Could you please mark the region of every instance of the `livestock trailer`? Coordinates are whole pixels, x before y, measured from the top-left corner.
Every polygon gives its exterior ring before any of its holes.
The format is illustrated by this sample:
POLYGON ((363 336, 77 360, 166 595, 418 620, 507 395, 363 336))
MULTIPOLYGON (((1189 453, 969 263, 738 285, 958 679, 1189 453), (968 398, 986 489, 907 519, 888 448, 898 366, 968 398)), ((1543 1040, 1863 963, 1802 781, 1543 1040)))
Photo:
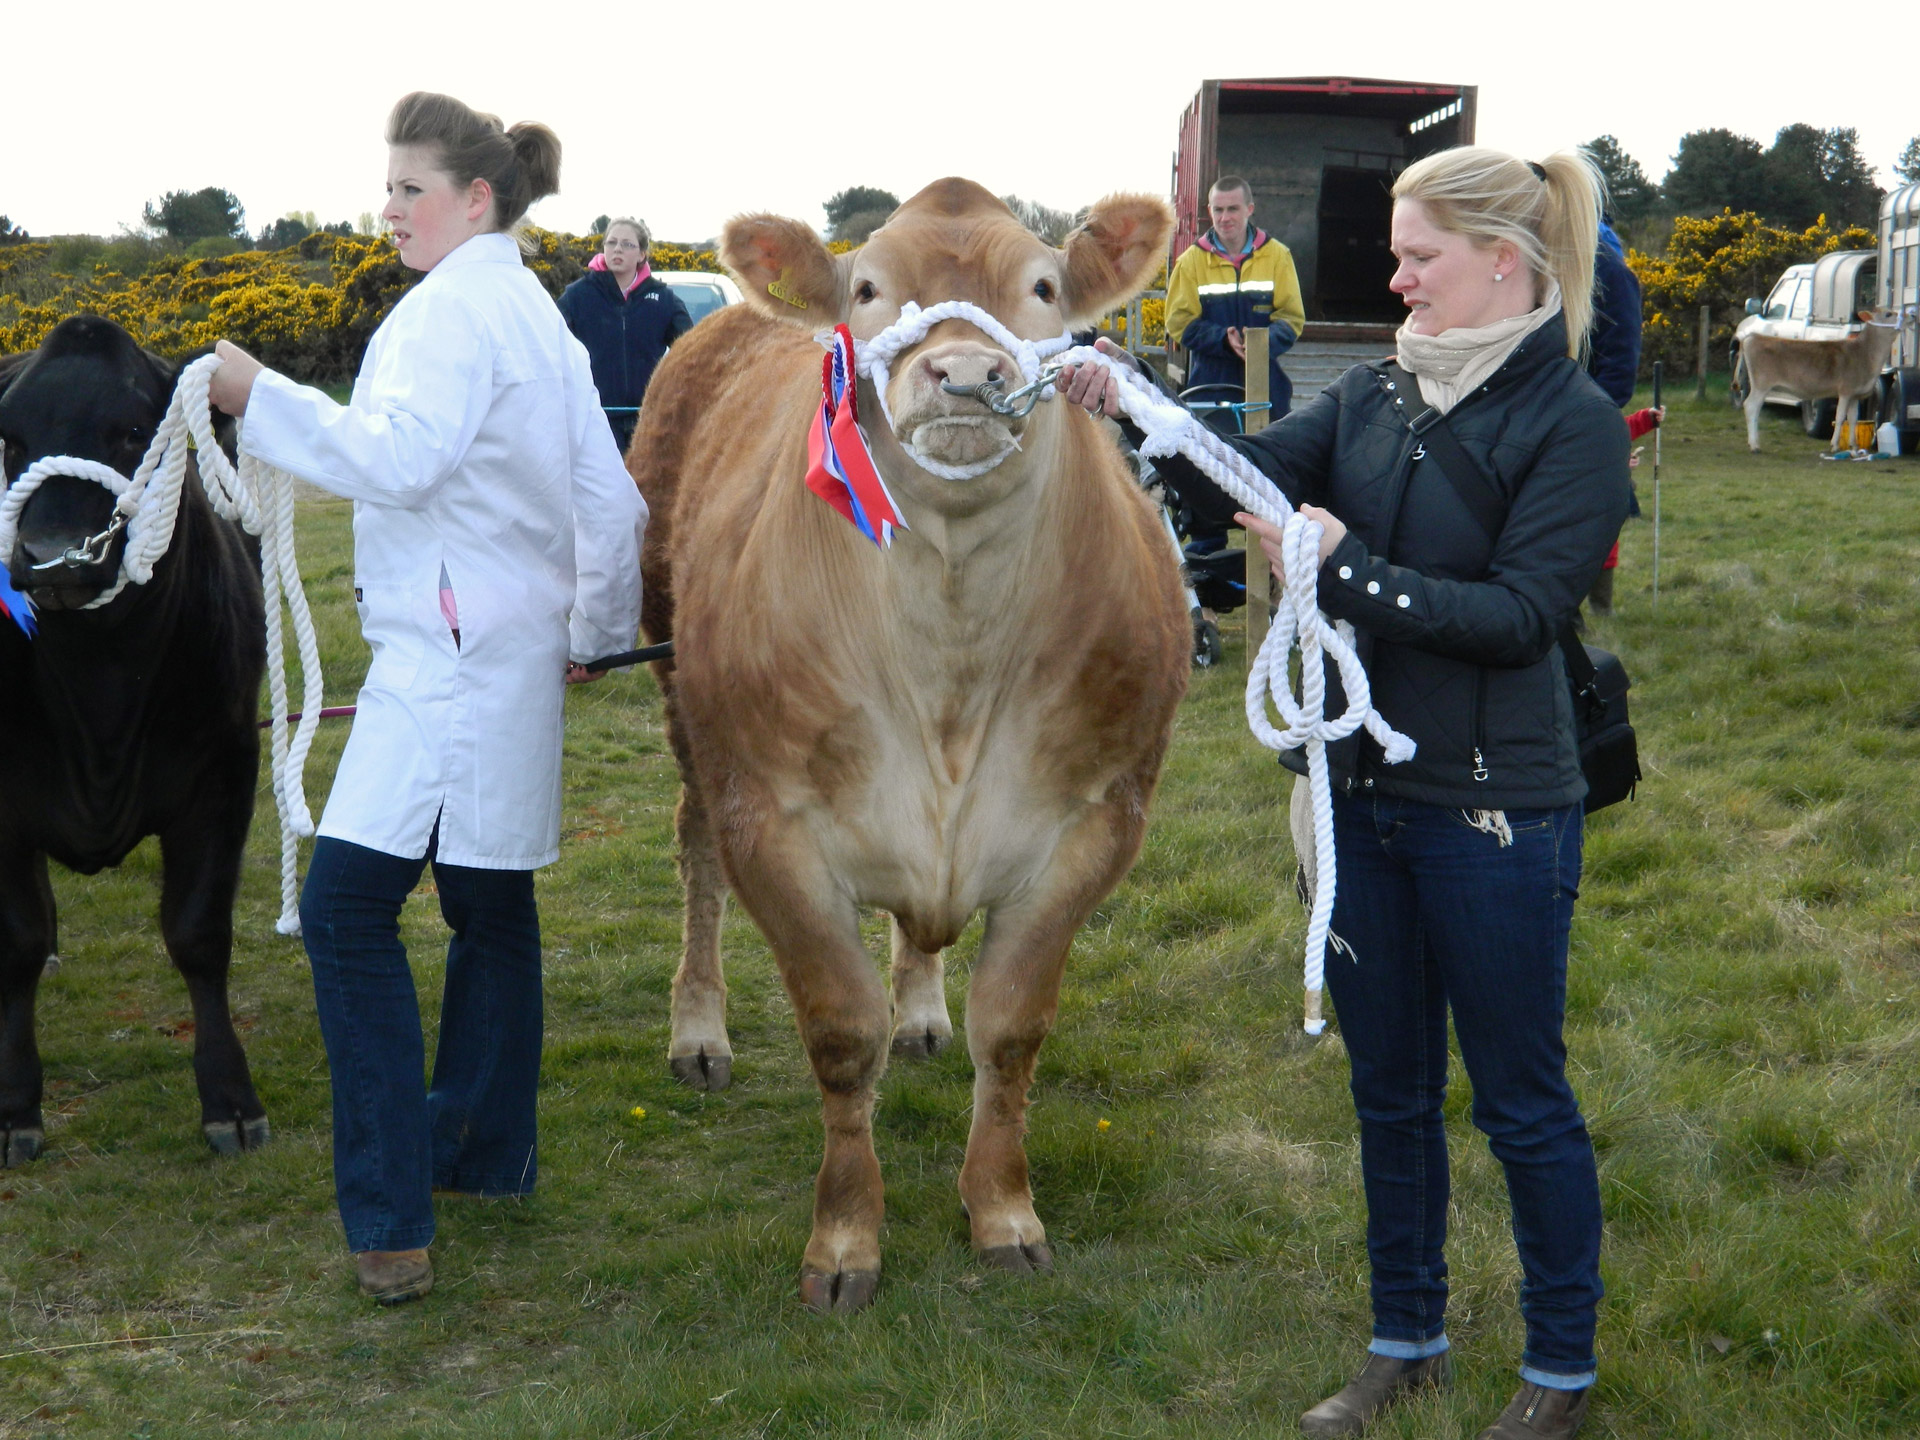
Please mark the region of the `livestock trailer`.
MULTIPOLYGON (((1897 188, 1882 201, 1879 222, 1878 277, 1877 300, 1882 309, 1920 307, 1920 181, 1897 188)), ((1879 423, 1893 422, 1901 431, 1901 452, 1911 453, 1920 448, 1920 325, 1909 323, 1899 334, 1882 384, 1879 423)))
POLYGON ((1435 151, 1474 141, 1478 87, 1349 77, 1285 77, 1268 79, 1206 80, 1181 118, 1172 185, 1177 226, 1172 254, 1180 255, 1208 228, 1207 195, 1214 180, 1227 173, 1248 179, 1255 195, 1254 223, 1291 249, 1309 322, 1397 324, 1405 309, 1387 288, 1395 266, 1389 250, 1392 181, 1409 163, 1435 151))

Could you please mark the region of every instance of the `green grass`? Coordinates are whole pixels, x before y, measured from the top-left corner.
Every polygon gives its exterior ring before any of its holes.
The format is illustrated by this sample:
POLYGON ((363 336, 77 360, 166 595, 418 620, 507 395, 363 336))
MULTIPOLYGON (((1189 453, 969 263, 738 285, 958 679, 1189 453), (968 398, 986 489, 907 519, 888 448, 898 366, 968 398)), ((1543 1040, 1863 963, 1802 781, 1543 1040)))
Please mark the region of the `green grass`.
MULTIPOLYGON (((258 1156, 216 1162, 199 1139, 181 989, 155 935, 156 852, 91 881, 58 875, 65 969, 41 989, 41 1036, 50 1084, 48 1154, 0 1180, 0 1436, 192 1436, 266 1429, 283 1436, 1280 1436, 1355 1363, 1368 1328, 1357 1148, 1338 1034, 1313 1043, 1299 1033, 1300 914, 1289 895, 1282 777, 1243 730, 1239 653, 1224 671, 1195 675, 1140 863, 1076 943, 1057 1032, 1042 1054, 1030 1144, 1037 1202, 1059 1251, 1055 1277, 1020 1281, 974 1265, 953 1186, 965 1142, 970 1076, 963 1053, 889 1071, 876 1124, 889 1198, 884 1286, 873 1310, 846 1321, 813 1318, 794 1299, 819 1141, 817 1101, 763 943, 736 913, 728 921, 736 1084, 717 1098, 678 1089, 664 1065, 679 916, 670 827, 676 787, 649 678, 617 678, 570 694, 564 859, 539 878, 549 965, 541 1188, 526 1202, 443 1202, 432 1298, 383 1314, 354 1295, 330 1193, 327 1076, 299 946, 274 936, 276 839, 264 790, 239 918, 233 995, 277 1142, 258 1156)), ((1920 757, 1920 463, 1826 465, 1786 419, 1767 422, 1763 456, 1747 457, 1732 410, 1678 403, 1665 438, 1660 614, 1650 614, 1650 522, 1628 527, 1616 614, 1596 635, 1629 661, 1648 781, 1590 827, 1569 994, 1572 1066, 1599 1148, 1608 1226, 1595 1436, 1907 1435, 1920 1430, 1920 889, 1914 862, 1920 757)), ((1454 1391, 1385 1422, 1385 1436, 1471 1437, 1510 1394, 1520 1335, 1502 1180, 1466 1121, 1467 1085, 1455 1074, 1454 1391)), ((350 700, 364 659, 352 619, 346 508, 315 501, 302 510, 302 562, 326 632, 330 701, 350 700)), ((444 953, 437 911, 422 893, 404 917, 430 1020, 444 953)), ((322 797, 345 731, 329 727, 309 783, 322 797)), ((972 935, 950 969, 958 1016, 972 935)))

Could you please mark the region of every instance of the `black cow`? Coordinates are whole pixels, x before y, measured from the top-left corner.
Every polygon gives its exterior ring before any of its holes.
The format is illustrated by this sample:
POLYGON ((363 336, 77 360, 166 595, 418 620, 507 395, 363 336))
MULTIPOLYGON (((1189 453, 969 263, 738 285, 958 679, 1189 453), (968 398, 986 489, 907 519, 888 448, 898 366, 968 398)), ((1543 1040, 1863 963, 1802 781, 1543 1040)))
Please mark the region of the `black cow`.
MULTIPOLYGON (((146 585, 130 585, 97 611, 80 609, 114 582, 125 538, 117 539, 101 564, 34 569, 107 528, 115 497, 89 479, 51 478, 27 500, 7 564, 14 584, 35 603, 36 636, 0 616, 0 1167, 32 1160, 42 1147, 42 1071, 33 1023, 36 990, 57 934, 47 857, 86 875, 120 863, 145 836, 159 836, 163 863, 161 927, 168 952, 187 983, 195 1019, 194 1065, 205 1136, 216 1151, 230 1153, 264 1144, 270 1129, 229 1014, 228 991, 233 911, 260 765, 256 712, 264 659, 263 600, 254 544, 238 526, 215 515, 190 465, 171 548, 146 585)), ((61 323, 35 353, 0 360, 0 428, 8 487, 40 456, 65 455, 100 461, 130 477, 164 416, 178 372, 105 319, 84 315, 61 323)))

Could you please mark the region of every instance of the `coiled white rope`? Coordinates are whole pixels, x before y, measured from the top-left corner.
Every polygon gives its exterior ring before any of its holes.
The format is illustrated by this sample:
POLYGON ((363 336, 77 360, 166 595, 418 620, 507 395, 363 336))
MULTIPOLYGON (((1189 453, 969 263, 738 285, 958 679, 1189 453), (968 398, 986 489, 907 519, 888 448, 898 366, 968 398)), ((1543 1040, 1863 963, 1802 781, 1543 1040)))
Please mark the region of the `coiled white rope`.
POLYGON ((115 599, 128 584, 146 584, 172 542, 190 452, 197 454, 201 484, 216 513, 259 537, 266 620, 267 673, 272 707, 271 775, 280 824, 282 911, 275 928, 282 935, 300 934, 297 898, 297 839, 313 836, 315 828, 304 794, 303 769, 318 725, 324 690, 316 636, 298 572, 293 533, 294 477, 243 453, 237 472, 216 441, 207 387, 221 360, 209 355, 188 365, 179 376, 165 417, 131 480, 101 463, 70 456, 46 456, 30 465, 0 499, 0 557, 10 552, 24 504, 45 480, 59 474, 94 481, 116 494, 115 515, 126 519, 126 541, 116 582, 83 609, 100 608, 115 599), (282 602, 292 619, 304 682, 302 716, 290 738, 282 602))
MULTIPOLYGON (((1267 477, 1181 405, 1164 397, 1142 374, 1091 347, 1071 348, 1071 335, 1034 343, 1013 335, 990 314, 967 302, 947 302, 923 309, 907 301, 899 321, 869 341, 856 341, 856 371, 872 378, 891 427, 885 401, 889 363, 942 319, 959 318, 978 327, 1013 356, 1029 383, 1040 378, 1040 361, 1054 355, 1063 366, 1098 365, 1117 381, 1120 409, 1147 435, 1139 453, 1149 459, 1181 453, 1248 512, 1284 528, 1285 594, 1265 641, 1249 670, 1245 708, 1250 728, 1260 743, 1272 750, 1305 749, 1312 805, 1316 876, 1305 948, 1306 1032, 1318 1036, 1323 1030, 1324 961, 1336 888, 1330 776, 1324 747, 1362 727, 1381 745, 1387 764, 1401 763, 1415 754, 1415 742, 1391 728, 1372 706, 1369 680, 1354 648, 1350 624, 1329 622, 1317 606, 1318 550, 1324 527, 1298 513, 1267 477), (1325 657, 1336 665, 1347 702, 1345 713, 1325 717, 1325 657), (1294 699, 1288 677, 1288 656, 1297 643, 1301 656, 1301 697, 1294 699), (1266 711, 1269 697, 1287 725, 1274 727, 1266 711)), ((1004 462, 1012 446, 993 459, 946 478, 972 478, 1004 462)), ((935 474, 944 473, 906 447, 915 462, 935 474)), ((1054 397, 1050 385, 1041 398, 1054 397)))

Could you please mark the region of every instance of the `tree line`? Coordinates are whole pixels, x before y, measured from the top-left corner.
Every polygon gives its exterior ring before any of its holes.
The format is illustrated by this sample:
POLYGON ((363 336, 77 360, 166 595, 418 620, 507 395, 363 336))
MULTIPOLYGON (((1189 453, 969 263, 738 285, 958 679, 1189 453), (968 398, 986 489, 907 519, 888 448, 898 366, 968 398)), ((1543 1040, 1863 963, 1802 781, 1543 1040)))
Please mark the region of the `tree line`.
MULTIPOLYGON (((172 190, 143 206, 142 223, 146 230, 188 249, 197 246, 209 253, 231 253, 240 249, 280 250, 294 246, 311 234, 344 236, 373 233, 373 216, 364 215, 356 222, 321 223, 312 212, 294 212, 271 221, 255 236, 249 231, 244 206, 233 192, 217 186, 194 190, 172 190)), ((0 214, 0 245, 23 242, 32 238, 25 228, 0 214)))
MULTIPOLYGON (((1770 147, 1725 128, 1707 128, 1683 134, 1665 177, 1656 183, 1613 135, 1601 135, 1587 144, 1608 184, 1610 215, 1645 248, 1662 247, 1674 216, 1751 213, 1776 226, 1804 230, 1825 217, 1831 227, 1874 226, 1883 194, 1860 150, 1857 129, 1795 123, 1778 130, 1770 147)), ((277 252, 316 234, 343 236, 376 232, 374 216, 323 224, 310 212, 293 212, 270 221, 255 236, 249 231, 244 206, 234 193, 221 187, 168 191, 142 208, 145 229, 194 252, 225 253, 247 248, 277 252)), ((823 201, 827 239, 862 244, 901 203, 892 192, 873 186, 850 186, 823 201)), ((1008 194, 1003 199, 1026 226, 1053 244, 1060 244, 1086 211, 1066 211, 1008 194)), ((1920 135, 1909 141, 1892 168, 1902 182, 1920 181, 1920 135)), ((0 214, 0 246, 30 239, 26 229, 0 214)), ((606 215, 595 218, 594 233, 605 231, 606 215)))
MULTIPOLYGON (((1622 226, 1634 228, 1680 215, 1707 216, 1726 211, 1757 214, 1775 226, 1805 230, 1824 216, 1832 227, 1875 226, 1884 192, 1874 181, 1873 169, 1860 151, 1857 129, 1793 124, 1780 128, 1770 146, 1724 128, 1700 129, 1682 136, 1667 174, 1657 184, 1612 135, 1602 135, 1588 144, 1608 183, 1611 213, 1622 226)), ((1902 182, 1920 181, 1920 135, 1910 140, 1892 168, 1902 182)))

